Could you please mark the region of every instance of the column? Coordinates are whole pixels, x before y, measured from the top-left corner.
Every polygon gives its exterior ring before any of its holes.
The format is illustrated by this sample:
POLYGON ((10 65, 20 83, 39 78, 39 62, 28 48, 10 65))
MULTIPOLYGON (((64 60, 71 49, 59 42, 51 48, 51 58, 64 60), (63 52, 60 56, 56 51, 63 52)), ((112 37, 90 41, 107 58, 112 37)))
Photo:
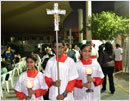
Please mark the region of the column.
MULTIPOLYGON (((89 23, 90 18, 91 20, 92 12, 91 1, 86 1, 86 25, 89 26, 91 26, 91 23, 89 23)), ((92 39, 92 37, 91 30, 88 30, 87 26, 86 28, 86 39, 87 41, 91 41, 92 39)))
MULTIPOLYGON (((79 24, 78 22, 79 28, 79 32, 82 30, 83 26, 83 9, 78 9, 78 20, 79 24)), ((79 43, 83 43, 83 32, 81 33, 79 33, 79 43)))
POLYGON ((72 31, 73 30, 69 29, 69 45, 73 44, 72 43, 72 31))

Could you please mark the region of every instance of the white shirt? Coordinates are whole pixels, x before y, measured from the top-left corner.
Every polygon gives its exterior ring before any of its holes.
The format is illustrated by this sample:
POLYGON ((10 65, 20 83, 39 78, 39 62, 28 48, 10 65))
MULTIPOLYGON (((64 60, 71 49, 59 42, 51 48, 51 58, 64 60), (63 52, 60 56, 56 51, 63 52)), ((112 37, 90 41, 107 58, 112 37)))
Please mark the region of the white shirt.
POLYGON ((77 61, 81 60, 79 59, 80 55, 79 51, 78 51, 74 49, 73 49, 76 53, 75 52, 76 61, 77 61))
POLYGON ((92 47, 91 57, 92 56, 96 56, 97 59, 98 57, 98 50, 97 52, 96 48, 92 47))
POLYGON ((114 49, 115 55, 115 61, 121 61, 122 59, 122 55, 121 55, 123 52, 124 51, 120 48, 116 48, 114 49))

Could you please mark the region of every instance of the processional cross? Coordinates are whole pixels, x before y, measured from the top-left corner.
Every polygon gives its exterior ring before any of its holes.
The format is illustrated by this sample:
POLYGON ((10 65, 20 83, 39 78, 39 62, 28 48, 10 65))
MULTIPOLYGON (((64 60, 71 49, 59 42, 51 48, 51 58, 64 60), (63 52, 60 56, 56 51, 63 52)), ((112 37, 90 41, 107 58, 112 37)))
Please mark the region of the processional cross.
MULTIPOLYGON (((57 60, 57 78, 59 81, 59 65, 58 52, 58 38, 59 24, 60 20, 59 17, 60 19, 59 14, 61 14, 65 15, 66 14, 66 10, 62 10, 58 9, 58 3, 54 3, 54 9, 52 10, 47 9, 47 14, 50 15, 54 15, 54 23, 56 34, 56 46, 57 60)), ((60 93, 60 89, 58 86, 58 96, 60 93)))

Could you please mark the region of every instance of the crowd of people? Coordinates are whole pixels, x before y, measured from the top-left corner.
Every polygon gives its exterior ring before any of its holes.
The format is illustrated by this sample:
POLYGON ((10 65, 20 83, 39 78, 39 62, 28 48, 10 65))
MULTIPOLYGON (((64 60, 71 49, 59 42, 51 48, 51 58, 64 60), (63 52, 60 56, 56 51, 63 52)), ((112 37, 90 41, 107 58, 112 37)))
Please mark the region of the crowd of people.
MULTIPOLYGON (((63 43, 63 40, 59 39, 58 44, 58 50, 59 72, 58 74, 57 66, 56 45, 56 40, 53 42, 52 47, 48 46, 44 47, 44 51, 43 51, 42 55, 37 51, 35 51, 31 52, 29 56, 26 57, 26 71, 22 72, 20 76, 18 78, 15 84, 14 90, 18 99, 23 100, 23 99, 28 100, 32 99, 35 100, 80 100, 95 101, 99 101, 100 99, 100 93, 105 91, 106 89, 106 78, 108 74, 109 80, 110 94, 114 94, 115 90, 113 76, 114 69, 115 70, 117 71, 122 70, 122 58, 123 50, 121 49, 119 44, 116 44, 116 45, 115 49, 110 42, 106 42, 106 43, 99 46, 98 52, 95 48, 95 44, 91 43, 92 44, 84 44, 80 47, 78 47, 78 44, 69 45, 63 43), (33 87, 30 89, 28 89, 27 84, 28 81, 33 81, 33 87), (87 71, 88 67, 91 67, 92 73, 88 74, 87 75, 87 71), (42 68, 39 72, 37 66, 38 63, 40 63, 42 68), (100 90, 100 85, 103 85, 102 86, 101 92, 100 90), (92 92, 88 92, 91 88, 92 92), (58 78, 59 75, 59 80, 58 78)), ((6 51, 4 52, 2 56, 1 69, 1 74, 7 73, 9 71, 13 69, 12 65, 17 63, 21 61, 21 57, 20 54, 12 52, 10 47, 8 46, 6 51)))
POLYGON ((11 47, 9 46, 7 46, 7 48, 1 56, 1 74, 7 73, 8 72, 14 69, 14 66, 12 65, 19 63, 21 60, 21 55, 18 53, 12 52, 11 47))

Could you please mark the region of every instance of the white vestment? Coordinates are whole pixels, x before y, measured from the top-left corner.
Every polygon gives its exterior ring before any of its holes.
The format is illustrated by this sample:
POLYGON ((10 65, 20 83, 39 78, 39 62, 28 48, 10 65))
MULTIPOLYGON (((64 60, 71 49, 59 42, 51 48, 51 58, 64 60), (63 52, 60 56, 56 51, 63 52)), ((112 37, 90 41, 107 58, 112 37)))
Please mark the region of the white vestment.
MULTIPOLYGON (((17 80, 15 84, 15 87, 14 88, 16 91, 24 93, 27 97, 28 95, 28 90, 26 86, 27 82, 27 80, 33 80, 34 84, 33 88, 32 89, 32 90, 43 89, 44 90, 49 88, 47 86, 44 79, 44 75, 40 72, 38 72, 37 76, 35 78, 31 78, 27 76, 27 71, 26 71, 22 73, 17 80)), ((36 100, 41 100, 42 101, 43 100, 43 96, 41 96, 37 98, 36 98, 34 94, 32 94, 31 100, 38 101, 36 100)))
POLYGON ((114 49, 115 55, 115 61, 122 61, 122 55, 121 55, 123 52, 124 51, 120 48, 116 48, 114 49))
MULTIPOLYGON (((76 88, 75 86, 74 91, 74 99, 77 100, 92 101, 100 101, 100 86, 95 86, 92 82, 92 85, 91 90, 92 88, 94 92, 87 93, 86 90, 89 88, 83 87, 82 89, 80 88, 76 88)), ((76 67, 78 71, 79 76, 77 80, 82 80, 82 83, 86 83, 88 82, 87 80, 87 76, 85 72, 85 67, 81 61, 77 62, 76 63, 76 67)), ((104 77, 104 75, 100 66, 98 62, 92 59, 92 64, 89 65, 93 67, 92 68, 93 72, 91 76, 94 77, 100 77, 102 80, 104 77)))
MULTIPOLYGON (((66 62, 59 62, 59 72, 60 70, 59 75, 61 81, 60 90, 60 94, 62 94, 66 89, 67 85, 69 81, 74 80, 78 78, 78 74, 77 72, 75 63, 71 58, 67 57, 68 58, 64 61, 66 62)), ((50 77, 48 78, 52 78, 52 81, 56 81, 57 79, 57 65, 56 56, 53 57, 49 59, 47 64, 46 67, 45 72, 45 76, 50 77)), ((56 100, 56 98, 58 95, 58 87, 52 86, 51 85, 49 92, 49 99, 54 100, 56 100)), ((69 92, 65 98, 64 100, 73 101, 73 93, 71 93, 69 92)))

